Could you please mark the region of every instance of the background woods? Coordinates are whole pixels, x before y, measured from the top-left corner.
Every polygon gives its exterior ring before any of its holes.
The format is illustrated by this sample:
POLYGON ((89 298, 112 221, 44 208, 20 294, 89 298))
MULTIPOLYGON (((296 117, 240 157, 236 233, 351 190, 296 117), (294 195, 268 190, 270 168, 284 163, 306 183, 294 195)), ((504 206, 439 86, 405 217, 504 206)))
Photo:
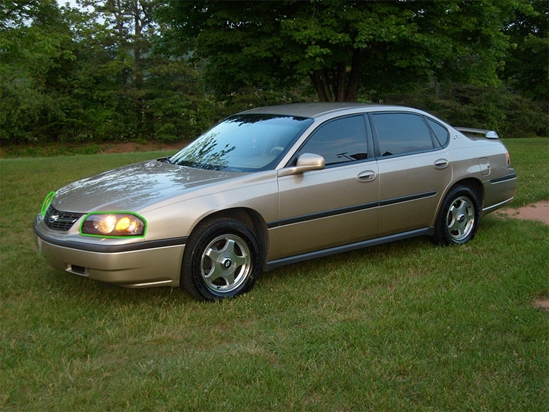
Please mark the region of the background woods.
POLYGON ((379 1, 357 2, 336 0, 312 1, 247 2, 152 0, 78 0, 79 7, 61 6, 54 0, 0 0, 0 143, 4 145, 55 142, 91 143, 154 140, 164 142, 189 140, 226 114, 251 106, 302 101, 349 101, 398 103, 423 108, 454 124, 498 129, 504 137, 547 135, 549 37, 548 30, 549 5, 545 0, 527 0, 467 2, 458 0, 428 1, 379 1))

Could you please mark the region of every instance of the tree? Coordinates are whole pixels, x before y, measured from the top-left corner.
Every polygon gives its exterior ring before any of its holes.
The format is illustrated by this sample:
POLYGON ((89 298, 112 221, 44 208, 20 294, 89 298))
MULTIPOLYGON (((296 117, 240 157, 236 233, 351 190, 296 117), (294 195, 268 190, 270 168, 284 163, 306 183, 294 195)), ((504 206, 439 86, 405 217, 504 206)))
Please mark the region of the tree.
POLYGON ((3 145, 24 143, 128 141, 153 139, 167 141, 187 140, 196 137, 213 119, 212 103, 204 97, 200 73, 181 58, 174 58, 153 52, 153 46, 160 36, 160 27, 152 19, 152 10, 161 0, 134 0, 80 1, 81 8, 68 5, 59 7, 56 0, 27 0, 9 1, 0 0, 0 116, 0 138, 3 145))
POLYGON ((377 99, 385 93, 408 89, 431 78, 484 84, 497 82, 497 73, 507 42, 501 29, 508 15, 520 0, 501 2, 497 0, 472 1, 456 0, 424 1, 403 0, 397 1, 360 1, 324 0, 264 2, 244 1, 219 1, 185 2, 170 0, 160 15, 172 28, 166 40, 179 54, 191 53, 194 58, 207 60, 207 79, 218 92, 225 93, 249 86, 265 89, 284 87, 308 77, 321 101, 357 101, 361 89, 368 98, 377 99))
POLYGON ((158 34, 158 27, 153 18, 153 10, 161 4, 162 0, 79 0, 79 4, 85 8, 93 7, 94 11, 93 15, 96 20, 101 19, 104 23, 104 28, 110 36, 104 40, 109 42, 104 45, 110 47, 117 54, 113 57, 123 66, 121 83, 125 85, 132 84, 138 88, 142 86, 144 73, 146 69, 146 59, 151 49, 153 41, 158 34))
POLYGON ((510 50, 505 69, 504 76, 508 81, 511 88, 525 96, 545 104, 546 108, 549 102, 549 2, 545 0, 529 0, 530 8, 524 8, 518 11, 516 16, 510 24, 505 28, 505 32, 510 36, 513 46, 510 50))
POLYGON ((71 33, 55 0, 16 0, 18 1, 3 1, 0 12, 0 138, 3 142, 18 143, 33 140, 37 131, 49 138, 54 138, 63 119, 62 100, 56 98, 51 91, 65 74, 75 57, 71 33))

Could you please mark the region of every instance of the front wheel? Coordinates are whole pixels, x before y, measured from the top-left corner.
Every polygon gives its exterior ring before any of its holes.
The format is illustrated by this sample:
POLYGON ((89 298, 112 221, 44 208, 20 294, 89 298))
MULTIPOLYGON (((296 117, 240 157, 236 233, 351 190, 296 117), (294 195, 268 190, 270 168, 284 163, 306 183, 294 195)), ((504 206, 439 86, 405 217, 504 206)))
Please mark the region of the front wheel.
POLYGON ((211 221, 197 228, 196 232, 192 234, 185 249, 181 278, 181 285, 190 295, 200 300, 213 300, 236 296, 248 292, 254 285, 260 270, 260 255, 257 241, 253 233, 240 221, 222 218, 211 221))
POLYGON ((450 191, 444 200, 435 224, 435 232, 433 238, 434 242, 442 245, 463 244, 473 239, 477 229, 480 217, 480 203, 474 191, 465 186, 458 186, 450 191))

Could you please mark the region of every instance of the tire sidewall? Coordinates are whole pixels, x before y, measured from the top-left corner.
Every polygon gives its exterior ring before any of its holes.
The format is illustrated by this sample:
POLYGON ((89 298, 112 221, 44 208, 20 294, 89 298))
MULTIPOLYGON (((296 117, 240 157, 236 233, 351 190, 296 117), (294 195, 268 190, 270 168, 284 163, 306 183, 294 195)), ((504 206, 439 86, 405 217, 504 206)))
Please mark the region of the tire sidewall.
POLYGON ((477 196, 473 190, 465 186, 457 186, 451 190, 445 198, 442 205, 435 224, 435 229, 434 240, 441 245, 459 245, 467 243, 474 238, 479 224, 480 216, 480 203, 477 196), (458 197, 465 197, 470 201, 474 208, 474 222, 473 227, 469 234, 464 239, 458 240, 454 239, 450 233, 447 223, 447 216, 450 208, 458 197))
POLYGON ((247 292, 253 287, 257 279, 261 266, 259 248, 256 238, 250 229, 245 225, 237 220, 229 219, 219 219, 208 223, 198 228, 191 236, 185 250, 183 261, 181 277, 181 284, 186 291, 192 296, 200 300, 207 300, 211 301, 238 296, 247 292), (229 234, 235 235, 241 238, 247 245, 251 253, 250 271, 247 277, 239 287, 226 293, 216 292, 209 288, 204 281, 201 271, 201 261, 205 248, 209 245, 212 240, 221 235, 226 235, 229 234))

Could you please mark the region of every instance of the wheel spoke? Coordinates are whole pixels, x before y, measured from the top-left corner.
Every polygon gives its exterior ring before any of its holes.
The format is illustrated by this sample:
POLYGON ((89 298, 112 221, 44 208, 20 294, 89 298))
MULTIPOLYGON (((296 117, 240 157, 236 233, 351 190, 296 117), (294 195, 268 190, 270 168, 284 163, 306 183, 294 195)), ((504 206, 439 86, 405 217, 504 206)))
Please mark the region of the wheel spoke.
POLYGON ((474 226, 474 209, 468 198, 464 197, 458 197, 452 204, 448 211, 447 224, 448 230, 453 239, 459 241, 467 237, 470 233, 474 226))
POLYGON ((452 220, 451 224, 448 227, 450 232, 453 233, 456 231, 460 231, 460 229, 462 226, 462 224, 454 217, 452 220))
POLYGON ((210 247, 205 251, 204 255, 211 259, 212 262, 215 262, 220 259, 219 258, 221 255, 221 251, 215 249, 210 247))
POLYGON ((210 272, 210 276, 207 276, 206 279, 208 281, 213 285, 213 284, 217 284, 220 279, 224 282, 224 286, 229 286, 233 284, 234 282, 234 273, 233 271, 229 272, 225 271, 224 272, 220 270, 217 270, 210 272))
POLYGON ((213 290, 220 291, 231 291, 240 285, 246 278, 250 271, 250 255, 246 243, 239 237, 235 235, 225 235, 215 238, 204 251, 202 258, 202 276, 208 287, 213 290))
POLYGON ((464 201, 460 201, 459 205, 456 210, 456 213, 459 215, 467 215, 468 213, 468 206, 466 202, 464 201))
POLYGON ((219 263, 221 255, 221 251, 218 250, 211 247, 205 251, 204 255, 207 259, 207 265, 203 263, 204 277, 207 281, 212 282, 218 279, 221 275, 221 268, 219 263), (209 270, 206 269, 209 268, 209 270))

